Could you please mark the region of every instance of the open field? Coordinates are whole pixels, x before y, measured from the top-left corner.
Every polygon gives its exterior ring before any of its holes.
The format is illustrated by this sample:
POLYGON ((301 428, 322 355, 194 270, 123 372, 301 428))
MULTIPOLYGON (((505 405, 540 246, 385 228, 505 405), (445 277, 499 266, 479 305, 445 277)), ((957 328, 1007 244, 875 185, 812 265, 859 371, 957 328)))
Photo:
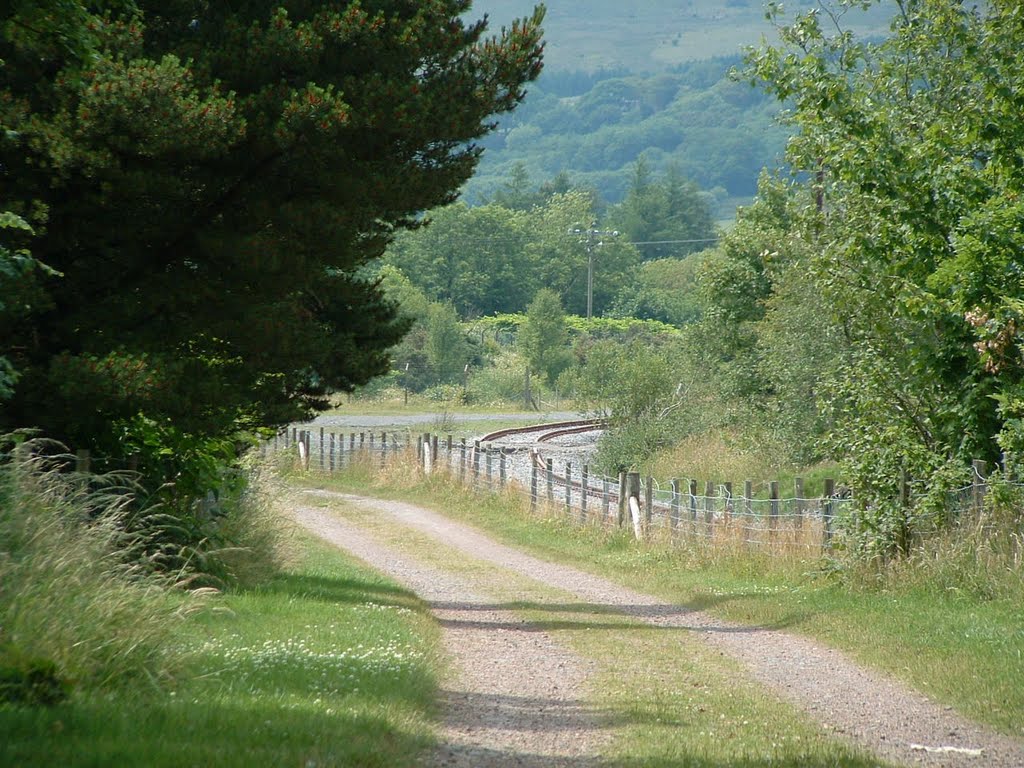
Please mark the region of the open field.
MULTIPOLYGON (((657 71, 678 63, 737 54, 743 46, 756 45, 763 36, 772 37, 772 30, 764 16, 764 4, 758 0, 646 0, 625 4, 616 0, 589 0, 571 3, 556 1, 547 3, 545 61, 552 70, 596 70, 623 67, 636 71, 657 71)), ((476 0, 469 16, 477 18, 487 12, 495 28, 528 14, 535 3, 531 0, 476 0)), ((877 6, 868 13, 850 12, 845 20, 858 33, 881 34, 887 30, 888 11, 877 6)), ((788 11, 807 10, 818 3, 803 1, 785 4, 788 11)))

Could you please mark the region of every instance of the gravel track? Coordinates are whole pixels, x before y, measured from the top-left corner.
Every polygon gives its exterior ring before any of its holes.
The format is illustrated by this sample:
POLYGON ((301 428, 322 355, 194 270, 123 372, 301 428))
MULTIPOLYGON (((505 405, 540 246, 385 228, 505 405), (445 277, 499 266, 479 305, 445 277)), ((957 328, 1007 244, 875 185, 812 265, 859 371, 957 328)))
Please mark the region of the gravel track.
MULTIPOLYGON (((414 505, 322 491, 311 492, 389 516, 396 523, 423 532, 466 554, 571 593, 597 611, 607 607, 654 625, 692 631, 717 650, 741 661, 754 679, 796 704, 836 733, 886 759, 907 765, 1024 767, 1024 744, 971 722, 898 683, 858 666, 839 652, 776 629, 735 625, 637 592, 573 568, 544 561, 497 542, 471 528, 414 505)), ((593 720, 581 702, 587 664, 556 645, 543 633, 509 631, 506 625, 523 622, 502 612, 490 611, 481 624, 481 611, 473 610, 471 627, 458 606, 480 605, 470 585, 435 570, 412 566, 350 525, 320 510, 299 506, 295 511, 300 523, 398 579, 437 606, 436 612, 445 629, 446 645, 456 658, 465 692, 449 691, 447 697, 450 748, 433 765, 517 766, 596 766, 585 757, 598 741, 593 720), (571 754, 542 752, 543 735, 551 736, 551 722, 557 724, 553 746, 573 745, 571 754), (534 672, 530 667, 550 655, 556 665, 534 672), (543 690, 522 690, 531 681, 540 683, 543 690), (542 654, 534 643, 547 643, 542 654), (531 747, 522 755, 520 746, 531 747)))
POLYGON ((553 641, 547 633, 539 632, 510 612, 487 609, 491 599, 477 595, 465 580, 399 555, 350 524, 321 509, 299 506, 292 508, 297 520, 313 533, 346 550, 415 591, 428 604, 443 629, 443 643, 457 673, 454 681, 442 691, 442 707, 445 714, 441 748, 423 759, 425 765, 461 768, 585 768, 599 764, 593 755, 602 736, 595 716, 585 704, 585 684, 594 666, 553 641))

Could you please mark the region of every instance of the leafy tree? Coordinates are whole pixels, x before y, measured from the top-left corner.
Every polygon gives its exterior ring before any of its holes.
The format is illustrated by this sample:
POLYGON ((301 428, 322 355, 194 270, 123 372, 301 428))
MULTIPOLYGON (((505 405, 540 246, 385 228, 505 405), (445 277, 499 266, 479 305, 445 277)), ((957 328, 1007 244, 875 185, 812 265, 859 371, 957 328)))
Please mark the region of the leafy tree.
POLYGON ((978 6, 924 0, 899 3, 890 38, 876 43, 863 42, 827 24, 822 14, 805 14, 780 27, 782 45, 763 48, 750 56, 750 73, 791 105, 796 132, 787 155, 794 170, 804 173, 822 215, 799 226, 815 255, 805 260, 832 320, 849 345, 824 393, 836 451, 847 459, 850 477, 876 514, 863 517, 875 543, 905 551, 916 521, 894 504, 901 468, 924 479, 938 497, 948 483, 962 481, 960 470, 972 456, 996 460, 1001 446, 1019 447, 1019 406, 1024 371, 1017 311, 1024 288, 1019 272, 1022 174, 1018 148, 1024 137, 1018 106, 1024 92, 1024 66, 1019 55, 1024 29, 1017 4, 998 2, 978 6))
POLYGON ((578 349, 579 359, 568 378, 578 402, 593 413, 609 419, 611 428, 603 435, 599 445, 597 464, 602 470, 611 473, 635 469, 658 450, 671 444, 679 433, 679 424, 673 417, 674 413, 684 402, 678 363, 677 347, 673 344, 653 344, 646 340, 623 343, 610 340, 602 340, 578 349))
POLYGON ((564 307, 573 314, 585 315, 587 304, 587 283, 588 259, 592 254, 594 261, 593 313, 600 314, 609 307, 620 286, 625 282, 639 261, 637 250, 619 237, 602 238, 592 241, 585 232, 574 234, 578 229, 589 230, 595 221, 594 200, 590 193, 577 189, 564 194, 554 194, 543 208, 535 209, 531 217, 533 236, 528 248, 541 284, 559 293, 564 307), (594 250, 588 255, 588 246, 594 250))
POLYGON ((433 213, 428 225, 398 237, 385 256, 386 261, 400 269, 420 286, 431 300, 450 303, 465 317, 523 309, 538 286, 539 279, 532 270, 526 248, 529 237, 527 214, 494 204, 473 208, 459 202, 433 213))
POLYGON ((527 309, 526 319, 519 331, 518 346, 534 373, 544 375, 548 383, 553 385, 562 371, 570 364, 571 358, 568 346, 568 337, 563 309, 557 293, 549 288, 541 288, 527 309))
MULTIPOLYGON (((25 241, 33 232, 31 226, 19 216, 8 211, 0 211, 0 330, 30 310, 31 284, 35 269, 39 266, 26 247, 19 247, 18 241, 25 241)), ((0 401, 11 396, 17 377, 17 372, 7 357, 0 355, 0 401)))
POLYGON ((5 185, 19 196, 4 205, 37 227, 32 253, 63 276, 38 275, 39 299, 28 316, 4 316, 0 352, 21 374, 0 414, 0 429, 37 425, 53 437, 115 457, 129 450, 143 450, 142 466, 158 485, 181 468, 168 465, 161 434, 177 441, 223 440, 244 428, 283 424, 325 406, 328 392, 349 389, 388 369, 388 350, 408 328, 361 266, 378 257, 397 230, 413 225, 420 211, 451 201, 476 164, 480 150, 472 143, 489 131, 493 115, 513 109, 540 68, 542 9, 490 39, 484 23, 463 22, 466 0, 430 2, 157 3, 150 0, 95 5, 71 0, 8 3, 0 14, 0 125, 0 161, 5 185), (78 33, 90 43, 84 56, 78 33))
POLYGON ((531 185, 528 172, 524 163, 518 162, 513 165, 512 170, 508 178, 493 195, 491 202, 502 207, 515 210, 527 211, 538 203, 538 197, 531 185))
POLYGON ((642 263, 634 274, 634 279, 619 292, 609 313, 614 316, 656 320, 680 327, 696 321, 700 318, 700 305, 698 297, 697 274, 702 258, 701 254, 693 254, 683 259, 661 259, 642 263))

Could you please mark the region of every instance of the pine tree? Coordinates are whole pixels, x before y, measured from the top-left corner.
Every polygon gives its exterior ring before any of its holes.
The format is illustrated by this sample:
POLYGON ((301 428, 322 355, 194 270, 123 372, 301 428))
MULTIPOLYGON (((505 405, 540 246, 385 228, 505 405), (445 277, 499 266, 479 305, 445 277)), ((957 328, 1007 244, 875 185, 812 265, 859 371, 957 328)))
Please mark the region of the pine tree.
POLYGON ((543 9, 488 38, 484 22, 466 23, 467 0, 332 2, 292 0, 201 3, 176 0, 95 3, 53 0, 15 3, 0 14, 0 207, 22 216, 37 231, 30 252, 57 272, 26 275, 18 293, 31 298, 31 312, 0 315, 0 353, 21 375, 0 413, 0 431, 31 425, 73 445, 114 452, 144 443, 143 431, 226 438, 242 427, 281 425, 325 406, 329 392, 349 389, 388 369, 387 351, 408 327, 362 267, 379 256, 396 231, 415 225, 421 211, 452 201, 480 157, 474 142, 493 128, 492 116, 514 108, 541 67, 543 9))

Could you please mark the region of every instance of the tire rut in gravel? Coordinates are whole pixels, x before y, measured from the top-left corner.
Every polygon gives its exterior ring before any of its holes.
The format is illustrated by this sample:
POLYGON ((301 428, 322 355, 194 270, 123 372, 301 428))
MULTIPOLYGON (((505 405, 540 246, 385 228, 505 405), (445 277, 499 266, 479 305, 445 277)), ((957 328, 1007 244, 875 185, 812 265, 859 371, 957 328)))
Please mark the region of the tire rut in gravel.
POLYGON ((463 768, 543 768, 589 768, 600 764, 593 756, 602 737, 600 718, 584 702, 586 686, 593 666, 509 612, 484 608, 494 601, 477 593, 464 580, 400 554, 363 532, 360 528, 321 509, 295 505, 291 510, 297 521, 313 533, 352 554, 413 590, 428 604, 443 630, 443 645, 454 666, 455 678, 443 689, 441 702, 444 718, 441 746, 422 761, 427 766, 463 768))
MULTIPOLYGON (((476 530, 419 506, 326 491, 309 491, 313 495, 325 496, 391 516, 397 522, 432 536, 468 554, 576 595, 582 602, 602 607, 612 607, 624 614, 660 626, 691 630, 712 646, 742 662, 753 677, 810 714, 836 733, 892 762, 928 766, 984 766, 988 768, 1019 768, 1024 765, 1024 744, 968 720, 899 683, 855 664, 840 652, 777 629, 737 625, 642 594, 580 570, 542 560, 499 543, 476 530)), ((482 761, 478 765, 505 765, 482 761)))

